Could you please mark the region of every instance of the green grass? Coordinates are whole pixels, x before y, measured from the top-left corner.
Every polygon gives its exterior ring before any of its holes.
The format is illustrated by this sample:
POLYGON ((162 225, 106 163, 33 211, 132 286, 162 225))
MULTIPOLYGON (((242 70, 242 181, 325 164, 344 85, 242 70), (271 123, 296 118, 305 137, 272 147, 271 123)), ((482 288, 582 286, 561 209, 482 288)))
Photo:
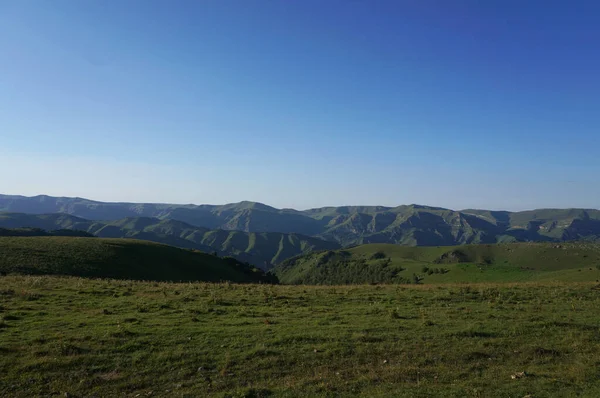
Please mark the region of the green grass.
POLYGON ((160 244, 130 239, 110 239, 70 237, 0 237, 0 272, 8 274, 47 274, 126 279, 172 281, 212 281, 257 282, 269 279, 262 272, 232 259, 225 259, 201 252, 181 249, 160 244))
POLYGON ((282 283, 301 284, 390 283, 411 283, 416 275, 420 283, 505 282, 548 280, 593 281, 600 279, 600 244, 588 242, 567 242, 563 243, 521 243, 482 245, 471 245, 440 247, 410 247, 387 244, 372 244, 334 251, 313 253, 288 260, 275 268, 274 272, 282 283), (443 273, 433 273, 428 270, 443 270, 443 273))
POLYGON ((36 228, 0 228, 0 237, 24 237, 47 236, 79 237, 93 237, 93 235, 89 233, 83 231, 63 229, 46 231, 42 229, 36 228))
POLYGON ((499 397, 600 396, 600 285, 596 283, 545 283, 457 285, 302 286, 140 282, 43 276, 0 276, 0 397, 66 396, 287 397, 336 397, 353 396, 376 397, 499 397), (525 372, 523 377, 510 377, 525 372))

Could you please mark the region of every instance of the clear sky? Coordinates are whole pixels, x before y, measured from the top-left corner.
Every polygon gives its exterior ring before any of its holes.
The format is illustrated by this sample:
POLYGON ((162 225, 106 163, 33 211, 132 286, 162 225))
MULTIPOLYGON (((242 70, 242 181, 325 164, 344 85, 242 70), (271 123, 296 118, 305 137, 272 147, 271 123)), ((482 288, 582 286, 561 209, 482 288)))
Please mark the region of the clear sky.
POLYGON ((460 209, 470 207, 514 210, 542 207, 600 207, 600 1, 331 0, 194 0, 190 1, 114 0, 0 0, 0 192, 6 194, 77 196, 100 200, 218 204, 252 199, 278 207, 308 208, 329 205, 366 204, 394 205, 416 203, 460 209))

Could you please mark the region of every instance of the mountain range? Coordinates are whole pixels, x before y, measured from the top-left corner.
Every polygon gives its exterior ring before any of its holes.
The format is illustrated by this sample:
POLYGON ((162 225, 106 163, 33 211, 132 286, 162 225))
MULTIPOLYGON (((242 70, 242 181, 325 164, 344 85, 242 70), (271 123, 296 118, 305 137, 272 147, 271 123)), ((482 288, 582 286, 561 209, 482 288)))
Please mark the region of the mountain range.
POLYGON ((341 247, 338 243, 301 235, 272 232, 253 232, 218 230, 210 230, 206 228, 198 227, 176 220, 145 217, 129 217, 112 221, 101 221, 89 220, 63 213, 39 214, 11 213, 0 213, 0 233, 3 228, 36 228, 47 231, 59 231, 62 236, 66 235, 66 231, 84 231, 84 233, 103 238, 129 238, 156 242, 182 248, 196 249, 222 256, 231 256, 240 261, 249 263, 265 270, 288 258, 315 251, 337 249, 341 247))
MULTIPOLYGON (((247 201, 223 205, 193 205, 99 202, 81 198, 55 197, 43 195, 31 197, 0 195, 0 212, 35 214, 59 214, 76 218, 58 218, 47 226, 53 229, 81 229, 99 236, 121 237, 128 236, 186 247, 190 245, 201 250, 215 250, 222 254, 232 254, 244 261, 252 256, 252 263, 266 268, 289 257, 314 250, 331 249, 369 243, 390 243, 411 246, 445 246, 476 243, 496 243, 530 241, 600 240, 600 209, 542 209, 516 212, 469 209, 457 211, 443 208, 418 205, 404 205, 395 207, 375 206, 352 206, 326 207, 306 210, 278 209, 264 204, 247 201)), ((0 227, 46 227, 39 224, 28 226, 24 220, 7 225, 0 223, 0 227)), ((11 215, 14 220, 26 216, 11 215)))

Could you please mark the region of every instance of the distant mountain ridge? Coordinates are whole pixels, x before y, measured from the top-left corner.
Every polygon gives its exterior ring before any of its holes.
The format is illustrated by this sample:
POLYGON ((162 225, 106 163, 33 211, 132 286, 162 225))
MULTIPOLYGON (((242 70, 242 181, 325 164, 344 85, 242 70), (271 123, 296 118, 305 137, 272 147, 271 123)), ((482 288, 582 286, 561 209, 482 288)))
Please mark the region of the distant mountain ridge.
MULTIPOLYGON (((91 220, 118 220, 130 217, 144 217, 183 222, 198 229, 236 231, 251 233, 272 233, 295 234, 332 241, 344 246, 368 243, 392 243, 413 246, 431 246, 524 241, 560 241, 586 239, 600 240, 600 210, 590 209, 544 209, 516 212, 467 209, 460 211, 420 205, 404 205, 395 207, 375 206, 348 206, 316 208, 302 211, 291 209, 277 209, 264 204, 247 201, 223 205, 188 205, 137 203, 108 203, 79 198, 51 197, 43 195, 31 197, 0 195, 0 211, 35 214, 50 213, 63 213, 91 220)), ((119 226, 110 225, 106 232, 119 226)))
MULTIPOLYGON (((112 221, 100 221, 90 220, 63 213, 41 214, 9 213, 0 213, 0 230, 12 228, 29 228, 60 232, 64 236, 69 232, 84 231, 80 235, 89 235, 104 238, 130 238, 166 244, 177 247, 201 250, 210 253, 215 252, 220 256, 231 256, 242 262, 247 262, 263 269, 270 269, 274 265, 288 258, 318 250, 333 250, 342 247, 337 243, 297 234, 287 234, 272 232, 261 233, 238 231, 214 230, 193 226, 182 221, 144 217, 129 217, 112 221)), ((41 232, 37 231, 38 235, 49 235, 41 232)))

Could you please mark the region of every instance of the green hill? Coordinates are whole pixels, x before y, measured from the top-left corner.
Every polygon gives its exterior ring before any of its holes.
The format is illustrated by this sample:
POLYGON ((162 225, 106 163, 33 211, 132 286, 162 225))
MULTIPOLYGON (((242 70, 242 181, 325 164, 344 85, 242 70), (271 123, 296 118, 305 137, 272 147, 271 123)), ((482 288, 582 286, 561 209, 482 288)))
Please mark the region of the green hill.
POLYGON ((386 244, 367 244, 343 250, 317 252, 284 261, 272 271, 282 283, 297 284, 397 283, 445 283, 468 282, 511 282, 535 280, 557 280, 586 281, 600 279, 600 244, 585 242, 558 243, 522 243, 483 245, 470 245, 442 247, 410 247, 386 244))
POLYGON ((0 228, 0 237, 24 237, 43 236, 86 237, 94 237, 94 235, 83 231, 75 230, 63 229, 47 231, 39 228, 0 228))
POLYGON ((129 239, 116 239, 65 237, 0 237, 0 272, 7 274, 60 275, 106 278, 165 281, 229 281, 243 283, 272 281, 271 277, 256 268, 244 264, 232 258, 223 258, 200 252, 181 249, 165 245, 129 239))
MULTIPOLYGON (((540 209, 528 211, 514 212, 471 209, 459 211, 415 204, 394 207, 376 206, 351 206, 327 207, 300 211, 292 209, 278 209, 259 203, 246 201, 223 205, 191 205, 132 203, 107 203, 78 198, 51 197, 43 195, 31 197, 0 195, 0 211, 8 212, 37 214, 60 213, 95 221, 128 219, 147 220, 176 220, 193 227, 209 230, 233 230, 245 232, 297 234, 336 242, 342 246, 372 243, 391 243, 415 246, 442 246, 463 244, 544 241, 558 242, 583 239, 600 240, 600 211, 591 209, 540 209)), ((107 237, 117 233, 113 227, 104 232, 107 237)), ((137 230, 143 229, 143 223, 131 225, 137 230)), ((77 218, 69 222, 78 223, 77 218)), ((263 257, 262 262, 271 260, 263 257)))
POLYGON ((113 221, 92 221, 66 214, 46 214, 40 215, 16 213, 0 213, 0 228, 38 228, 48 230, 80 230, 104 238, 129 238, 152 241, 178 247, 201 250, 210 253, 215 252, 221 256, 231 256, 243 262, 247 262, 264 269, 269 269, 285 259, 316 250, 335 249, 340 248, 340 244, 298 234, 288 234, 273 232, 258 233, 252 232, 217 230, 195 227, 180 221, 147 217, 130 217, 113 221))

